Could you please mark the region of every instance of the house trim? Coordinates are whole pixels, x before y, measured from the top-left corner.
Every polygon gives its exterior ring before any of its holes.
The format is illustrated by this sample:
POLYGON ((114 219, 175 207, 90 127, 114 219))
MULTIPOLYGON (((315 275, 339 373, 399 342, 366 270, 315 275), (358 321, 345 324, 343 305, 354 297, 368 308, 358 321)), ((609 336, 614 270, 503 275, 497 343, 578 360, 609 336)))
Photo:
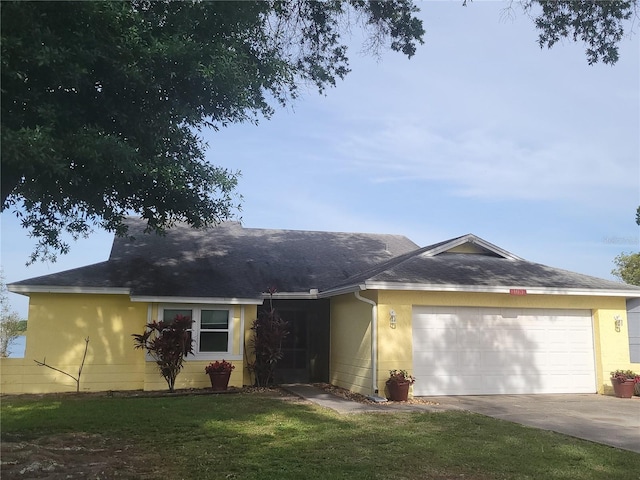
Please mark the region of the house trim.
MULTIPOLYGON (((158 312, 158 317, 166 321, 163 314, 167 310, 178 309, 190 310, 192 323, 191 331, 194 349, 191 360, 197 361, 202 360, 208 361, 225 359, 240 360, 244 357, 242 353, 234 353, 234 341, 235 337, 234 318, 234 307, 228 304, 218 304, 214 305, 206 304, 181 304, 165 303, 157 306, 158 312), (200 334, 204 332, 227 332, 227 345, 225 351, 202 351, 200 334), (227 312, 227 328, 218 330, 203 328, 200 322, 203 310, 211 310, 213 309, 227 312)), ((243 320, 241 313, 240 318, 241 325, 243 320)))
POLYGON ((33 285, 7 285, 7 290, 13 293, 23 294, 36 293, 77 294, 102 294, 125 295, 129 295, 131 291, 130 288, 102 287, 90 287, 68 286, 55 286, 33 285))
POLYGON ((356 285, 352 285, 344 287, 333 289, 329 289, 325 291, 318 294, 318 298, 328 298, 340 295, 353 293, 359 291, 365 290, 368 288, 363 284, 358 284, 356 285))
POLYGON ((295 300, 295 299, 302 300, 312 300, 320 298, 319 294, 317 289, 312 289, 308 292, 286 292, 264 293, 262 294, 262 298, 265 299, 274 298, 272 299, 295 300))
POLYGON ((434 256, 466 243, 474 244, 503 257, 503 258, 513 260, 523 260, 523 259, 472 234, 468 234, 463 236, 432 249, 422 253, 425 256, 434 256))
POLYGON ((207 297, 180 297, 158 296, 142 296, 130 295, 131 302, 173 304, 204 304, 233 305, 263 305, 263 299, 239 298, 207 297))
POLYGON ((400 283, 387 282, 365 282, 364 284, 347 286, 336 289, 323 292, 322 297, 329 297, 361 290, 382 290, 425 291, 442 292, 491 293, 510 294, 510 290, 525 290, 527 295, 564 295, 587 296, 601 296, 635 298, 640 298, 640 291, 636 290, 618 289, 554 288, 546 287, 529 287, 521 285, 507 286, 487 286, 443 284, 400 283))

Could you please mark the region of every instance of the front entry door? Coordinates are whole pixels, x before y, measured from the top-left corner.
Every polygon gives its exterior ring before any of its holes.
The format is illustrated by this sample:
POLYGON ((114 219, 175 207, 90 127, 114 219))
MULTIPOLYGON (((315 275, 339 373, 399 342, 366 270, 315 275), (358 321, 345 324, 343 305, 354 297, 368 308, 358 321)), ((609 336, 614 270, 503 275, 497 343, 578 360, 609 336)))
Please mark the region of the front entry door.
POLYGON ((282 359, 278 361, 277 367, 276 380, 279 383, 309 383, 308 352, 308 328, 307 313, 302 310, 292 311, 282 310, 278 312, 283 319, 287 321, 289 334, 283 341, 283 355, 282 359))
POLYGON ((276 364, 275 383, 295 383, 328 382, 329 372, 329 331, 330 305, 328 299, 318 300, 273 300, 273 306, 282 318, 287 321, 289 334, 283 342, 283 358, 276 364))

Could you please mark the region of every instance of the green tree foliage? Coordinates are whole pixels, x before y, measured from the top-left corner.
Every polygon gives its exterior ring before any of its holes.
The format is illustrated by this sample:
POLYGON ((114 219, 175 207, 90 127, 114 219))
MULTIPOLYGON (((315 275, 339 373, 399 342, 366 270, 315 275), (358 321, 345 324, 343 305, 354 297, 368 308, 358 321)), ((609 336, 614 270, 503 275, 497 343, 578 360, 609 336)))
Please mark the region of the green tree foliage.
POLYGON ((20 324, 20 320, 18 314, 13 311, 5 316, 4 312, 0 321, 0 357, 8 357, 11 353, 10 344, 14 340, 24 333, 20 324))
POLYGON ((617 267, 610 272, 616 277, 628 284, 640 286, 640 253, 622 253, 614 258, 614 263, 617 267))
POLYGON ((86 236, 95 224, 124 236, 123 216, 137 213, 147 221, 149 231, 161 233, 179 219, 200 228, 229 217, 239 206, 235 190, 239 173, 207 164, 204 157, 205 146, 198 133, 202 127, 218 128, 234 122, 255 122, 274 113, 273 105, 285 104, 297 97, 301 86, 314 86, 321 92, 349 73, 347 50, 341 37, 355 22, 368 30, 372 49, 386 45, 411 57, 424 32, 410 0, 372 2, 359 0, 318 2, 301 0, 228 2, 138 1, 120 2, 1 2, 2 119, 2 210, 13 207, 25 228, 39 241, 30 261, 52 259, 70 249, 66 238, 86 236))
POLYGON ((193 342, 189 333, 192 323, 191 317, 178 315, 170 322, 161 321, 148 323, 144 334, 133 334, 135 349, 144 349, 155 360, 161 374, 167 382, 170 392, 174 392, 176 379, 183 366, 183 360, 189 354, 193 354, 193 342))
POLYGON ((608 64, 615 64, 619 58, 618 44, 625 34, 625 27, 628 20, 637 15, 638 0, 615 0, 611 1, 595 0, 526 0, 522 3, 525 10, 533 15, 536 28, 540 31, 539 38, 539 46, 551 48, 560 41, 565 38, 578 42, 583 42, 586 48, 586 56, 589 64, 601 62, 608 64))
MULTIPOLYGON (((125 236, 124 215, 137 214, 147 221, 148 231, 162 233, 178 220, 201 228, 227 218, 239 209, 240 198, 235 193, 239 172, 207 164, 200 129, 269 118, 277 105, 284 105, 298 97, 301 88, 312 87, 322 92, 350 72, 345 38, 355 26, 367 32, 366 44, 374 53, 385 46, 411 57, 425 34, 413 0, 330 0, 322 2, 303 0, 220 2, 131 0, 102 2, 1 2, 1 135, 2 147, 1 208, 15 210, 23 225, 38 242, 30 260, 52 260, 69 250, 68 238, 87 236, 95 225, 125 236)), ((551 47, 564 38, 585 42, 588 62, 616 63, 618 56, 617 44, 624 34, 624 23, 634 14, 639 0, 524 0, 518 3, 536 21, 541 46, 551 47)))
POLYGON ((23 334, 25 329, 25 321, 20 319, 19 314, 11 309, 3 273, 0 270, 0 357, 7 357, 11 354, 10 347, 11 342, 19 336, 23 334))

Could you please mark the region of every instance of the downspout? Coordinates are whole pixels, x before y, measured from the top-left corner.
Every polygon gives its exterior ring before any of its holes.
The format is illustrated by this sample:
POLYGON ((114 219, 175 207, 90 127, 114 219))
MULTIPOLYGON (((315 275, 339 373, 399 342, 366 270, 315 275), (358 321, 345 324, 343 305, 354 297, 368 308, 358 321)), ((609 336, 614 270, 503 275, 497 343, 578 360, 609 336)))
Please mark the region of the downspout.
POLYGON ((362 297, 358 291, 354 292, 354 294, 357 299, 372 306, 371 321, 371 354, 372 376, 372 393, 375 397, 378 395, 377 378, 377 304, 372 300, 362 297))

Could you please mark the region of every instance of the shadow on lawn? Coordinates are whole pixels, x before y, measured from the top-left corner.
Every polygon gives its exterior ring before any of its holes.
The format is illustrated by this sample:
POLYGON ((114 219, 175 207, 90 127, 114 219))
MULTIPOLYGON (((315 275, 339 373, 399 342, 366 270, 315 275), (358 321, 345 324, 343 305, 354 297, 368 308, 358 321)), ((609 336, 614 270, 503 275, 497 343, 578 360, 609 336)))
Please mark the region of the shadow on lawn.
POLYGON ((46 478, 90 478, 75 476, 89 467, 75 461, 80 457, 102 465, 102 478, 120 478, 327 479, 424 478, 439 479, 463 477, 468 480, 503 478, 587 479, 600 478, 637 479, 638 455, 465 412, 360 414, 344 416, 279 392, 264 391, 231 395, 168 395, 156 397, 108 397, 58 396, 39 399, 2 398, 3 451, 8 438, 15 444, 35 445, 55 436, 64 440, 57 450, 50 450, 46 463, 33 456, 3 455, 2 478, 25 478, 7 474, 8 470, 19 471, 38 461, 52 470, 46 478), (74 455, 79 448, 93 448, 91 455, 74 455), (24 462, 13 466, 3 463, 8 460, 24 462), (88 445, 87 439, 93 438, 95 445, 88 445), (107 446, 98 452, 101 441, 107 446))

